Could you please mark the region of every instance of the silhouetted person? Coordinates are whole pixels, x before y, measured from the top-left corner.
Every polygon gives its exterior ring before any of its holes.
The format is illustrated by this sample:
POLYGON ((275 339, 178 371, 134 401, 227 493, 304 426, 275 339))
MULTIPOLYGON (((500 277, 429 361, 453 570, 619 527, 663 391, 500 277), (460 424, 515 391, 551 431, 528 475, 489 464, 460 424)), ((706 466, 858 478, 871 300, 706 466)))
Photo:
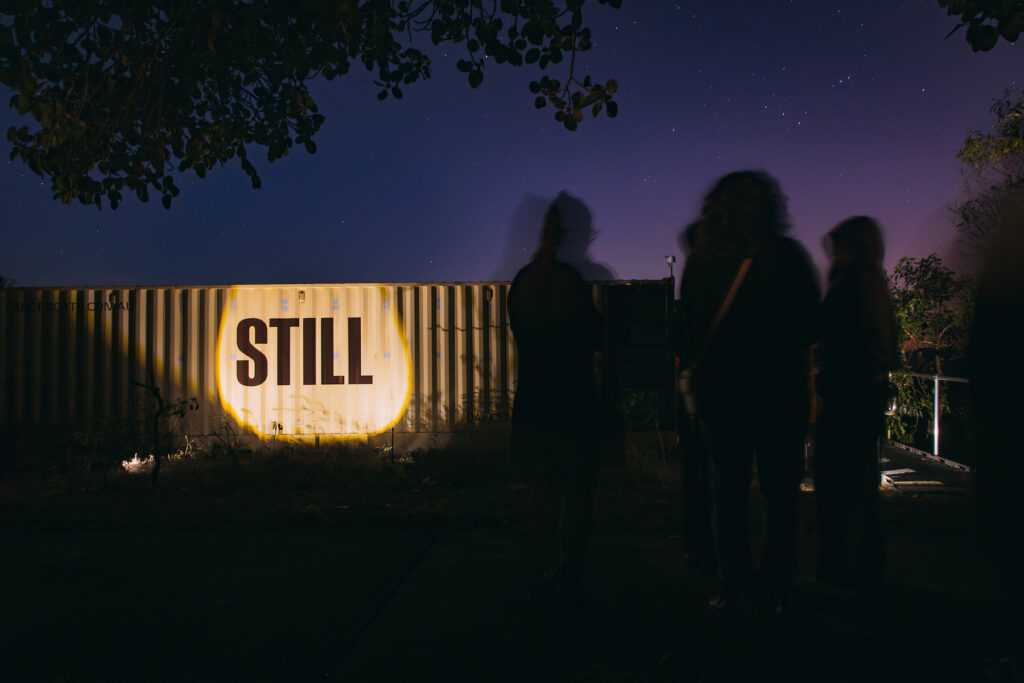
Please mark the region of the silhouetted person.
POLYGON ((824 240, 832 261, 829 277, 829 288, 821 307, 819 347, 820 374, 816 385, 823 402, 819 417, 814 476, 819 527, 818 578, 833 584, 871 590, 882 588, 885 564, 884 539, 878 517, 879 451, 888 394, 888 373, 900 366, 891 304, 883 265, 884 243, 880 227, 871 217, 857 216, 843 222, 830 231, 824 240))
POLYGON ((592 297, 592 289, 572 266, 557 259, 566 234, 560 205, 557 199, 545 216, 540 242, 532 262, 517 273, 507 297, 511 328, 518 348, 518 379, 512 418, 512 462, 534 477, 534 512, 539 539, 534 597, 546 603, 573 604, 581 595, 584 561, 589 544, 594 492, 600 464, 601 420, 594 374, 593 353, 601 346, 601 322, 592 297))
MULTIPOLYGON (((711 518, 711 488, 708 452, 699 424, 689 369, 682 366, 682 360, 687 354, 684 346, 685 340, 681 312, 677 306, 670 331, 670 337, 675 354, 680 386, 679 412, 677 421, 679 446, 682 452, 682 475, 683 538, 687 563, 710 574, 717 574, 717 564, 711 518)), ((693 221, 679 234, 679 245, 687 258, 699 242, 700 221, 693 221)))
POLYGON ((803 247, 783 234, 789 229, 786 202, 775 179, 761 172, 746 171, 723 176, 704 198, 698 244, 686 262, 681 283, 682 362, 692 368, 697 411, 706 441, 711 463, 714 531, 723 593, 712 601, 728 621, 737 615, 738 604, 752 581, 752 566, 748 530, 748 503, 752 458, 756 454, 765 515, 762 573, 773 589, 779 611, 791 610, 794 568, 799 526, 799 486, 803 471, 803 449, 809 406, 807 353, 813 337, 819 293, 815 272, 803 247), (724 304, 733 289, 734 297, 726 312, 724 304))
POLYGON ((1007 599, 1002 618, 998 648, 1009 657, 999 665, 1006 680, 1018 680, 1024 667, 1024 628, 1021 621, 1024 608, 1024 510, 1020 500, 1021 485, 1024 480, 1024 459, 1021 452, 1020 422, 1024 413, 1024 366, 1019 359, 1024 333, 1024 203, 1004 207, 1000 231, 988 246, 978 283, 972 334, 968 354, 973 425, 972 434, 976 464, 975 487, 980 517, 1000 575, 1005 585, 1007 599))

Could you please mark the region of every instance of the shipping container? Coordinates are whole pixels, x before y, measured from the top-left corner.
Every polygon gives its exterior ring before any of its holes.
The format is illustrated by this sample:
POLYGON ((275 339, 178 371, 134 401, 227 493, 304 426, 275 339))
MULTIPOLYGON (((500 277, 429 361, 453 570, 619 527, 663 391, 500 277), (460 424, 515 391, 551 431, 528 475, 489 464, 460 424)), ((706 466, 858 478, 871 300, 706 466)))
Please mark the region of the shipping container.
MULTIPOLYGON (((160 405, 187 408, 184 402, 195 399, 196 410, 185 409, 178 428, 193 437, 273 440, 365 437, 376 434, 442 434, 468 428, 506 430, 515 393, 516 351, 506 313, 508 282, 476 283, 249 285, 222 287, 44 288, 0 288, 0 424, 7 432, 69 429, 116 420, 143 425, 160 405)), ((595 361, 603 385, 614 403, 641 405, 638 415, 623 414, 627 428, 674 429, 673 370, 667 335, 672 299, 672 280, 593 283, 594 300, 605 321, 606 345, 595 361)))

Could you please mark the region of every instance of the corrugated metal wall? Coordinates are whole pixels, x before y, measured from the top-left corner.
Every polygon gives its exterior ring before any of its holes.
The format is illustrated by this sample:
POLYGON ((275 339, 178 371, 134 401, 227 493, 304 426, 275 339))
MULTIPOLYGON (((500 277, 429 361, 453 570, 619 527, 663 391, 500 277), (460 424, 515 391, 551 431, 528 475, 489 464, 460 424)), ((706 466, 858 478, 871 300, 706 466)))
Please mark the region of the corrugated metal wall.
POLYGON ((126 417, 136 409, 140 393, 136 382, 158 386, 165 401, 195 396, 206 409, 193 416, 197 429, 208 430, 211 417, 210 404, 219 404, 214 369, 217 332, 227 290, 222 288, 85 289, 16 289, 0 289, 0 349, 4 363, 0 364, 0 417, 4 424, 29 427, 78 424, 104 417, 126 417))
MULTIPOLYGON (((183 427, 191 435, 208 435, 228 428, 259 435, 359 434, 391 428, 398 432, 447 432, 469 422, 502 423, 510 415, 515 386, 516 352, 506 313, 508 282, 470 283, 77 289, 0 288, 0 425, 31 429, 95 424, 104 417, 137 420, 154 409, 141 384, 157 386, 165 402, 196 397, 200 409, 187 413, 183 427), (233 379, 255 371, 260 353, 247 357, 235 343, 244 337, 265 353, 269 366, 263 384, 244 388, 233 379), (332 364, 343 386, 323 388, 332 364), (366 373, 364 387, 350 371, 366 373), (274 343, 292 346, 283 356, 274 343)), ((665 333, 671 305, 671 282, 594 283, 595 302, 606 317, 608 344, 599 361, 610 389, 620 396, 637 391, 656 392, 667 415, 670 410, 672 373, 665 333)))

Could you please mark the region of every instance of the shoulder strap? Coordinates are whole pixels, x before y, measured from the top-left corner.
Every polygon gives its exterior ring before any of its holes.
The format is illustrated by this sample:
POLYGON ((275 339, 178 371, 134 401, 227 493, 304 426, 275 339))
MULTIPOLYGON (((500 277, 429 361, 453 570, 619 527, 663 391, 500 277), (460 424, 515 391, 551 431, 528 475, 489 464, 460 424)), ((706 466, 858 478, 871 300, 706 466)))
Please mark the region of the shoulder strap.
POLYGON ((709 328, 707 336, 698 356, 697 357, 698 361, 702 361, 712 342, 719 326, 722 320, 727 313, 752 263, 753 258, 747 257, 740 265, 737 273, 730 288, 709 328))

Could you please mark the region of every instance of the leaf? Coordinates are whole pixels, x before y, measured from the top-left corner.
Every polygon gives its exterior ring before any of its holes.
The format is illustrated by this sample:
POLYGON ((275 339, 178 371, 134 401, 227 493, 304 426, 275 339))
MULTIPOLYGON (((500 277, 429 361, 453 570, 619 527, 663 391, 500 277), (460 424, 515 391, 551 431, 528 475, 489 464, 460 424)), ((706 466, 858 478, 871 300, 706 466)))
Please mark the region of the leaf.
POLYGON ((993 26, 974 24, 967 29, 966 38, 971 45, 973 51, 988 51, 995 47, 999 37, 999 32, 997 28, 993 26))
POLYGON ((612 101, 608 101, 606 104, 606 108, 607 114, 609 118, 616 118, 618 111, 618 107, 616 102, 612 101))
POLYGON ((483 74, 481 70, 477 69, 469 73, 469 83, 471 87, 475 89, 482 83, 483 79, 483 74))

